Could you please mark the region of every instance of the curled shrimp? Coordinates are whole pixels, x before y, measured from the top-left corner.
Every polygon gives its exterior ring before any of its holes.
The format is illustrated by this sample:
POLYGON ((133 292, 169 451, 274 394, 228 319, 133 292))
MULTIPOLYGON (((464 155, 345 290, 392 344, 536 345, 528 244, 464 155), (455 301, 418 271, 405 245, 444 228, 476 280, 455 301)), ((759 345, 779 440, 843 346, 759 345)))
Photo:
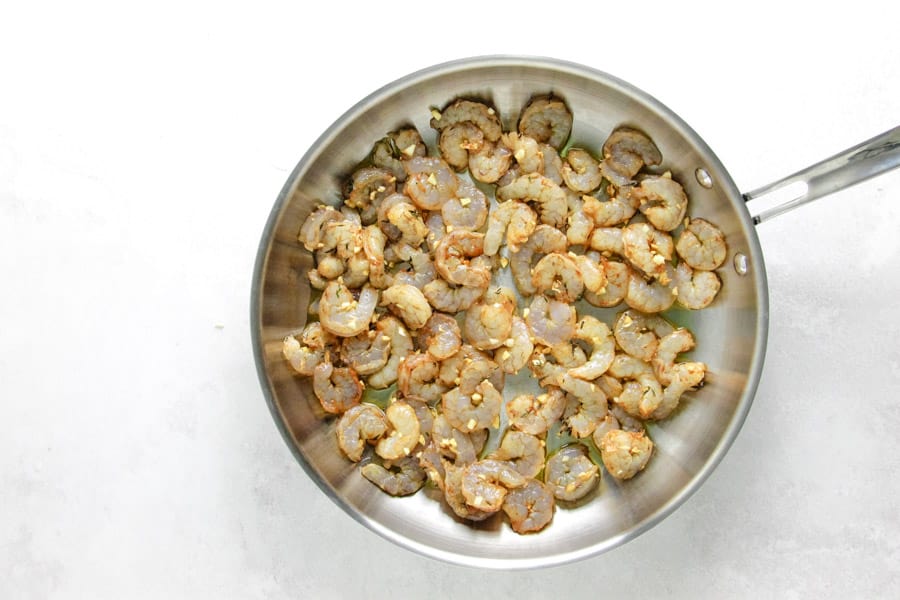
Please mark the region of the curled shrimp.
POLYGON ((461 332, 457 321, 449 315, 434 311, 431 317, 417 333, 417 341, 420 347, 424 349, 432 356, 438 360, 444 360, 454 355, 461 348, 461 332))
POLYGON ((605 292, 608 282, 605 270, 599 253, 594 252, 590 252, 585 254, 579 254, 574 257, 575 262, 582 279, 584 290, 588 292, 601 293, 605 292))
POLYGON ((377 213, 377 221, 380 228, 389 240, 402 243, 412 247, 417 247, 424 241, 428 234, 428 229, 421 217, 417 208, 410 202, 410 198, 403 194, 397 193, 386 197, 379 206, 377 213))
POLYGON ((516 303, 515 297, 512 291, 504 287, 492 287, 485 294, 482 299, 474 304, 466 311, 462 331, 469 344, 481 350, 493 350, 503 345, 508 338, 511 330, 516 303))
POLYGON ((669 284, 669 276, 667 272, 667 266, 672 257, 674 249, 674 244, 670 235, 657 229, 646 223, 635 223, 625 226, 622 230, 622 239, 624 255, 632 264, 650 277, 654 277, 663 284, 669 284))
POLYGON ((567 501, 573 501, 581 499, 594 489, 599 481, 599 468, 588 457, 583 446, 575 444, 563 448, 549 458, 546 464, 544 478, 557 499, 567 501))
POLYGON ((562 186, 563 182, 562 173, 562 160, 558 152, 558 149, 546 143, 540 144, 541 152, 544 162, 543 175, 557 184, 562 186))
POLYGON ((313 390, 323 409, 330 414, 341 414, 359 402, 362 396, 363 386, 354 370, 347 367, 335 368, 331 362, 325 361, 315 367, 313 375, 313 390))
POLYGON ((509 200, 514 199, 533 202, 537 204, 538 212, 543 223, 559 228, 565 225, 568 212, 566 193, 558 184, 538 173, 529 173, 518 177, 510 183, 498 188, 496 192, 498 200, 509 200))
POLYGON ((613 429, 605 434, 598 445, 603 463, 610 475, 619 480, 625 480, 630 479, 645 468, 652 454, 653 443, 644 433, 630 432, 617 429, 613 429))
POLYGON ((337 346, 339 339, 324 329, 318 321, 306 325, 301 334, 301 339, 297 341, 296 336, 288 336, 283 340, 282 351, 283 355, 290 363, 296 372, 302 375, 311 376, 316 365, 324 360, 325 352, 337 346))
POLYGON ((373 164, 378 167, 389 170, 399 182, 405 181, 407 175, 403 165, 404 161, 417 156, 421 157, 427 155, 427 149, 416 127, 404 127, 394 132, 390 132, 387 136, 375 144, 373 148, 373 164))
POLYGON ((380 370, 386 365, 390 352, 390 337, 381 334, 376 330, 368 330, 354 337, 343 338, 340 350, 340 355, 343 362, 352 368, 358 375, 369 375, 380 370))
POLYGON ((518 124, 519 133, 530 136, 539 142, 548 144, 557 149, 561 148, 568 139, 572 129, 573 115, 562 99, 548 95, 534 97, 522 111, 518 124))
POLYGON ((482 381, 489 380, 497 390, 502 390, 504 383, 504 376, 498 365, 485 353, 480 351, 468 344, 463 344, 458 352, 448 359, 442 360, 440 378, 449 386, 457 386, 463 394, 471 394, 482 381))
POLYGON ((442 405, 443 413, 451 425, 465 432, 499 426, 499 417, 502 406, 502 396, 489 381, 485 380, 476 386, 473 392, 465 393, 461 387, 454 388, 442 395, 442 405))
POLYGON ((678 405, 683 394, 689 390, 694 389, 702 383, 705 377, 706 367, 704 363, 690 361, 674 364, 672 368, 667 374, 669 378, 669 384, 664 388, 662 400, 655 410, 648 417, 657 420, 667 418, 678 405))
POLYGON ((454 465, 462 465, 469 464, 477 460, 477 455, 481 448, 472 437, 477 432, 464 432, 452 426, 442 413, 433 420, 431 436, 435 448, 439 455, 453 461, 454 465))
POLYGON ((449 283, 471 287, 484 287, 489 283, 491 276, 491 269, 481 264, 473 264, 469 259, 480 256, 483 252, 484 234, 461 230, 449 233, 438 243, 435 251, 434 262, 436 270, 449 283))
POLYGON ((545 459, 545 442, 534 435, 520 431, 510 430, 505 433, 499 447, 491 454, 491 458, 508 462, 522 475, 527 478, 536 477, 544 467, 545 459))
POLYGON ((375 405, 363 403, 353 406, 344 413, 338 421, 336 428, 337 438, 339 447, 350 460, 356 462, 360 461, 367 442, 379 440, 387 430, 384 412, 375 405))
POLYGON ((608 412, 607 395, 597 383, 572 377, 562 379, 561 388, 567 392, 567 405, 563 415, 563 421, 574 437, 581 438, 589 438, 595 429, 608 412))
POLYGON ((365 227, 362 233, 362 248, 364 255, 368 262, 368 276, 370 284, 378 289, 382 289, 388 286, 388 279, 386 274, 384 254, 387 238, 381 229, 375 225, 365 227))
POLYGON ((405 261, 409 264, 409 268, 392 273, 386 277, 388 286, 399 284, 408 284, 424 291, 425 286, 429 283, 435 280, 436 276, 433 263, 430 256, 427 252, 417 250, 413 250, 408 253, 409 258, 405 261))
POLYGON ((487 288, 487 284, 475 287, 455 286, 442 279, 435 279, 424 286, 422 291, 426 298, 435 310, 450 313, 454 313, 468 309, 482 296, 487 288))
POLYGON ((628 194, 618 194, 604 201, 592 196, 584 196, 584 212, 597 227, 607 227, 620 225, 628 222, 637 210, 638 202, 628 194))
POLYGON ((529 479, 524 486, 509 490, 502 505, 502 509, 506 514, 513 530, 520 534, 540 531, 549 524, 552 520, 555 509, 555 501, 552 491, 543 483, 535 479, 529 479))
POLYGON ((469 120, 455 123, 440 130, 438 146, 442 157, 455 171, 464 171, 468 165, 470 152, 477 152, 483 145, 485 136, 481 129, 469 120))
POLYGON ((602 179, 598 161, 586 150, 579 148, 570 148, 566 154, 561 173, 563 180, 568 188, 576 192, 587 193, 591 192, 600 186, 602 179))
POLYGON ((533 261, 543 255, 555 252, 566 252, 567 242, 565 235, 557 229, 548 225, 538 225, 525 242, 517 251, 511 252, 509 259, 509 265, 517 288, 524 295, 533 295, 535 290, 532 280, 532 273, 533 261))
POLYGON ((622 392, 614 399, 615 403, 623 408, 628 414, 642 419, 649 418, 663 401, 663 391, 649 364, 626 354, 617 354, 608 371, 610 375, 625 380, 622 392))
POLYGON ((576 321, 576 311, 573 305, 555 300, 551 300, 539 295, 534 298, 525 317, 526 322, 535 340, 547 346, 552 346, 570 340, 574 334, 576 321))
POLYGON ((558 388, 552 387, 547 391, 537 395, 525 394, 518 395, 510 400, 505 407, 510 427, 516 430, 535 435, 540 435, 546 433, 554 423, 558 421, 566 407, 566 400, 564 392, 558 388))
POLYGON ((368 285, 364 285, 357 300, 341 279, 328 283, 319 302, 319 316, 322 326, 331 333, 343 337, 353 337, 367 330, 378 302, 378 290, 368 285))
POLYGON ((512 152, 503 144, 485 141, 480 150, 469 154, 469 172, 475 180, 485 183, 496 183, 509 171, 512 160, 512 152))
POLYGON ((298 239, 308 251, 313 252, 320 248, 325 227, 328 223, 346 220, 343 214, 330 206, 319 205, 307 218, 301 227, 298 237, 298 239))
POLYGON ((591 353, 587 361, 582 365, 569 370, 568 374, 576 378, 588 380, 593 380, 604 374, 611 364, 615 355, 615 339, 607 324, 592 316, 586 315, 581 317, 576 327, 573 335, 575 339, 587 342, 591 348, 591 353))
POLYGON ((677 295, 675 299, 680 305, 688 309, 697 310, 707 307, 713 302, 721 287, 721 282, 717 274, 712 271, 693 270, 686 262, 680 262, 674 271, 674 285, 677 290, 677 295))
POLYGON ((581 246, 587 244, 594 226, 594 222, 586 212, 584 206, 585 201, 578 193, 568 190, 566 193, 568 210, 566 234, 567 239, 570 246, 576 245, 581 246))
POLYGON ((537 294, 544 294, 561 302, 571 303, 582 295, 584 284, 581 273, 576 260, 567 254, 557 253, 549 253, 539 260, 532 270, 532 286, 537 294))
MULTIPOLYGON (((695 346, 695 341, 690 331, 684 328, 670 329, 668 333, 661 336, 651 360, 655 375, 662 385, 669 385, 676 376, 676 359, 679 354, 692 350, 695 346)), ((678 363, 679 366, 686 363, 678 363)))
POLYGON ((424 210, 439 210, 444 202, 455 196, 458 185, 458 179, 456 175, 446 162, 439 158, 433 157, 416 157, 405 162, 405 167, 409 176, 404 186, 404 192, 414 203, 418 207, 424 210))
POLYGON ((688 199, 681 184, 671 178, 671 174, 667 172, 661 176, 651 176, 643 179, 638 187, 632 189, 630 194, 639 204, 639 209, 653 226, 662 231, 670 231, 679 226, 684 218, 687 209, 688 199))
POLYGON ((645 362, 651 360, 657 352, 660 338, 669 335, 673 330, 672 325, 662 317, 654 314, 646 314, 639 311, 629 309, 618 314, 613 324, 613 333, 618 344, 627 354, 645 362))
POLYGON ((499 116, 494 109, 482 102, 478 102, 465 99, 457 99, 438 114, 434 114, 430 122, 431 127, 440 132, 459 123, 471 122, 480 130, 488 141, 495 142, 500 139, 502 132, 502 127, 499 116))
POLYGON ((510 200, 502 203, 489 214, 488 225, 484 240, 484 254, 491 256, 496 255, 503 242, 505 232, 507 246, 511 252, 516 252, 528 239, 537 226, 537 214, 525 203, 515 200, 510 200))
POLYGON ((412 285, 406 284, 394 284, 382 292, 381 306, 386 306, 394 313, 402 319, 409 329, 420 329, 432 315, 432 308, 421 290, 412 285))
POLYGON ((398 371, 398 389, 404 397, 411 396, 418 397, 429 403, 436 403, 449 388, 439 380, 440 365, 434 357, 427 353, 408 354, 401 362, 398 371))
MULTIPOLYGON (((624 300, 629 307, 647 313, 657 313, 669 309, 675 301, 678 291, 672 283, 665 285, 658 281, 648 281, 636 271, 631 270, 626 293, 624 300)), ((674 274, 674 270, 670 266, 666 271, 674 274)), ((670 280, 673 275, 667 275, 670 280)))
POLYGON ((508 147, 512 152, 518 166, 521 174, 530 173, 543 173, 544 165, 543 155, 541 151, 541 145, 534 139, 526 135, 521 135, 515 132, 504 133, 501 139, 502 143, 508 147))
POLYGON ((373 221, 374 209, 382 199, 390 195, 396 191, 396 177, 388 170, 377 167, 363 167, 353 174, 350 182, 348 195, 344 200, 345 205, 360 211, 362 223, 369 224, 373 221))
POLYGON ((530 332, 524 320, 517 316, 513 316, 509 336, 501 347, 494 352, 494 359, 503 371, 511 374, 516 373, 526 365, 534 349, 530 336, 530 332))
POLYGON ((413 407, 403 400, 397 400, 389 405, 385 411, 385 419, 388 425, 387 435, 383 436, 377 443, 375 449, 376 454, 387 460, 395 460, 409 455, 419 442, 420 433, 420 424, 413 407))
POLYGON ((676 241, 675 249, 679 256, 693 269, 704 270, 713 270, 721 266, 727 255, 727 247, 724 235, 719 229, 708 221, 698 218, 692 218, 688 222, 676 241))
POLYGON ((621 428, 618 419, 610 409, 605 416, 598 422, 591 436, 595 446, 600 447, 602 440, 606 433, 612 430, 621 428))
POLYGON ((413 349, 413 341, 408 332, 399 319, 392 316, 383 316, 376 322, 376 329, 381 336, 388 337, 390 341, 390 354, 384 367, 369 376, 367 380, 368 386, 377 389, 384 389, 398 380, 398 369, 401 362, 413 349))
MULTIPOLYGON (((584 294, 584 299, 594 306, 603 307, 612 307, 621 303, 625 298, 631 276, 631 269, 627 264, 601 257, 599 261, 605 277, 606 283, 602 289, 595 292, 587 289, 584 294)), ((586 256, 592 255, 589 251, 586 256)))
POLYGON ((487 222, 489 210, 487 196, 471 182, 461 180, 457 189, 457 196, 446 201, 441 208, 442 219, 447 231, 459 229, 473 231, 480 229, 487 222))
POLYGON ((457 466, 444 462, 443 465, 444 469, 443 486, 444 496, 447 503, 454 513, 461 518, 472 521, 481 521, 491 516, 494 512, 473 507, 468 504, 466 499, 462 492, 462 488, 463 476, 465 472, 465 466, 457 466))
POLYGON ((426 474, 416 457, 406 456, 389 463, 380 464, 373 462, 361 467, 360 473, 368 480, 390 495, 395 496, 406 496, 416 492, 425 484, 426 474))
POLYGON ((488 512, 496 512, 501 509, 504 499, 509 490, 526 485, 526 479, 508 462, 490 459, 482 459, 464 467, 461 485, 461 490, 467 504, 476 509, 488 512))
POLYGON ((604 159, 601 163, 600 169, 604 177, 617 186, 625 186, 632 183, 632 179, 644 165, 653 166, 662 163, 662 156, 659 150, 650 138, 638 130, 628 127, 619 127, 610 134, 603 146, 602 151, 604 159))
POLYGON ((623 236, 622 228, 616 227, 597 227, 592 232, 589 240, 589 244, 592 249, 597 251, 606 256, 613 255, 624 255, 623 236))

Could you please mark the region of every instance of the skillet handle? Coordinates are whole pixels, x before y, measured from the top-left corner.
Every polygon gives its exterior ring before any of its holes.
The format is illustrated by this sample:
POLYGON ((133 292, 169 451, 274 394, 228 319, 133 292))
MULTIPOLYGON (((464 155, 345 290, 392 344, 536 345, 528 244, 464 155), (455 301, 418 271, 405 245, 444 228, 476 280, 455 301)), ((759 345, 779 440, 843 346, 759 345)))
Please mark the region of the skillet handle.
POLYGON ((775 182, 743 194, 745 203, 777 190, 792 191, 796 188, 796 192, 786 201, 752 217, 753 223, 757 224, 811 201, 856 184, 900 166, 900 125, 873 138, 775 182))

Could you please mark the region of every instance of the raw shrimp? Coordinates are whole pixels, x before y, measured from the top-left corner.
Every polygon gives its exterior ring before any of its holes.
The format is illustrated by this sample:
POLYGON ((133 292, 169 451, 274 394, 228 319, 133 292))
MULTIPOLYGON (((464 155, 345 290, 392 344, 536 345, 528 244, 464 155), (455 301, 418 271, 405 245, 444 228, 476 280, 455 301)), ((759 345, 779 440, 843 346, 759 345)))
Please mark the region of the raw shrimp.
POLYGON ((432 439, 439 454, 451 460, 457 465, 469 464, 477 460, 477 454, 481 446, 477 448, 472 438, 472 432, 464 432, 452 426, 442 413, 434 419, 431 432, 432 439))
POLYGON ((498 201, 514 199, 535 202, 542 222, 558 228, 565 226, 568 211, 565 191, 558 184, 538 173, 531 173, 520 176, 508 184, 498 188, 496 194, 498 201))
POLYGON ((662 231, 670 231, 679 226, 684 218, 687 209, 688 199, 681 184, 671 178, 671 174, 667 172, 661 176, 651 176, 643 179, 638 187, 632 189, 630 194, 639 204, 639 209, 653 226, 662 231))
POLYGON ((532 286, 536 293, 546 295, 560 302, 571 303, 581 296, 584 286, 581 272, 575 260, 567 254, 555 252, 546 255, 537 262, 532 271, 532 286))
POLYGON ((567 392, 567 405, 563 415, 563 421, 574 437, 581 438, 589 437, 602 419, 606 416, 608 409, 607 396, 600 386, 591 381, 587 381, 573 377, 562 378, 561 388, 567 392))
POLYGON ((375 453, 387 460, 395 460, 409 455, 419 442, 420 432, 420 424, 413 407, 401 399, 389 404, 385 412, 385 419, 389 426, 387 434, 378 441, 375 448, 375 453))
POLYGON ((432 308, 421 290, 412 285, 406 284, 393 284, 382 292, 381 305, 387 307, 404 321, 408 328, 414 330, 422 327, 432 315, 432 308))
POLYGON ((343 338, 340 351, 340 355, 343 362, 352 368, 360 375, 369 375, 382 369, 386 364, 391 351, 390 337, 381 334, 376 330, 368 330, 354 337, 343 338))
POLYGON ((526 478, 536 477, 544 467, 545 459, 545 442, 534 435, 519 431, 509 430, 504 435, 499 447, 491 454, 490 458, 510 462, 517 471, 526 478))
POLYGON ((548 299, 539 295, 534 298, 525 317, 526 322, 535 340, 545 345, 550 346, 570 340, 574 334, 576 321, 576 311, 574 306, 563 302, 548 299))
POLYGON ((407 127, 391 133, 374 145, 373 150, 373 164, 378 167, 389 170, 399 182, 405 181, 407 175, 402 162, 416 156, 423 156, 427 155, 427 149, 418 131, 413 127, 407 127))
POLYGON ((500 510, 508 490, 526 485, 526 479, 508 462, 490 459, 483 459, 466 466, 463 471, 461 486, 462 495, 468 505, 479 510, 490 512, 496 512, 500 510))
POLYGON ((543 173, 544 165, 543 156, 540 145, 536 140, 526 135, 521 135, 516 132, 504 133, 500 140, 511 150, 519 168, 520 174, 531 173, 543 173))
POLYGON ((477 287, 454 286, 441 279, 435 279, 424 286, 422 290, 426 298, 435 310, 450 313, 454 313, 466 310, 482 296, 487 288, 487 284, 477 287))
POLYGON ((443 464, 445 472, 444 477, 444 493, 447 503, 457 516, 472 521, 481 521, 491 516, 494 512, 483 510, 470 506, 467 502, 462 492, 462 485, 465 466, 458 467, 445 462, 443 464))
POLYGON ((371 220, 366 219, 366 214, 372 215, 371 207, 377 206, 380 201, 396 191, 396 177, 388 170, 377 167, 363 167, 354 173, 350 182, 350 190, 343 202, 346 206, 360 210, 363 216, 362 221, 369 221, 365 224, 369 224, 371 220))
POLYGON ((591 192, 600 186, 602 179, 598 162, 588 151, 580 148, 570 148, 567 152, 561 171, 562 177, 567 187, 575 192, 587 193, 591 192))
POLYGON ((626 354, 617 354, 608 371, 610 375, 625 380, 622 392, 612 400, 629 414, 639 418, 648 418, 659 406, 663 399, 663 391, 649 364, 641 360, 626 354))
POLYGON ((319 249, 325 227, 328 223, 335 222, 339 222, 346 219, 341 212, 329 206, 320 205, 306 219, 300 229, 298 239, 308 251, 313 252, 319 249))
POLYGON ((439 158, 433 157, 416 157, 405 162, 405 167, 409 176, 404 186, 404 193, 412 199, 416 206, 424 210, 439 210, 445 201, 455 196, 458 185, 458 178, 446 162, 439 158))
POLYGON ((449 315, 434 311, 431 317, 417 333, 417 341, 420 348, 424 349, 431 355, 439 360, 444 360, 455 354, 461 347, 461 332, 457 321, 449 315))
POLYGON ((687 223, 677 240, 675 247, 677 253, 686 263, 694 269, 705 270, 713 270, 721 266, 727 255, 727 248, 724 235, 719 229, 708 221, 698 218, 692 218, 687 223))
POLYGON ((613 326, 613 332, 617 343, 628 354, 642 361, 650 361, 656 354, 660 338, 669 335, 673 330, 672 325, 662 317, 629 309, 618 314, 613 326))
POLYGON ((587 361, 583 365, 569 370, 568 374, 576 378, 591 380, 595 379, 605 373, 614 359, 615 353, 615 340, 611 331, 605 323, 590 315, 586 315, 581 318, 576 326, 573 337, 578 340, 583 340, 591 346, 591 353, 587 361))
MULTIPOLYGON (((594 306, 603 307, 614 307, 623 301, 626 295, 631 274, 631 269, 627 264, 616 261, 608 260, 598 255, 600 264, 606 280, 606 284, 600 291, 594 292, 587 289, 584 293, 584 299, 594 306)), ((584 256, 590 256, 595 253, 589 252, 584 256)))
POLYGON ((466 312, 462 330, 465 337, 469 344, 481 350, 493 350, 503 345, 509 336, 512 325, 513 316, 516 306, 516 300, 513 291, 504 287, 490 287, 481 300, 472 305, 466 312))
POLYGON ((498 141, 502 133, 502 126, 499 116, 494 109, 484 103, 463 99, 457 99, 438 114, 433 110, 433 117, 430 122, 431 127, 441 132, 458 123, 470 122, 483 132, 484 138, 492 142, 498 141))
MULTIPOLYGON (((665 285, 657 281, 648 282, 637 271, 631 270, 627 290, 624 300, 629 307, 647 313, 657 313, 668 309, 674 302, 678 292, 673 284, 665 285)), ((674 275, 674 270, 670 267, 666 270, 674 275)), ((672 279, 672 275, 667 275, 668 279, 672 279)))
POLYGON ((464 393, 460 387, 454 388, 442 395, 442 405, 443 413, 451 425, 465 432, 499 426, 499 417, 503 401, 502 396, 489 381, 485 380, 476 386, 474 391, 470 393, 464 393))
POLYGON ((386 365, 380 370, 368 377, 367 382, 368 386, 375 389, 384 389, 397 381, 400 362, 413 351, 413 342, 408 332, 399 319, 392 316, 383 316, 376 322, 376 329, 381 335, 390 339, 390 353, 386 365))
POLYGON ((607 256, 615 254, 620 256, 624 255, 622 229, 618 227, 597 227, 593 231, 590 237, 589 244, 591 248, 607 256))
POLYGON ((548 486, 535 479, 529 479, 524 486, 509 490, 503 502, 502 508, 508 517, 512 529, 520 534, 540 531, 551 522, 555 509, 555 500, 552 492, 548 486))
POLYGON ((567 242, 565 235, 557 229, 548 225, 538 225, 526 241, 518 250, 510 253, 509 264, 516 286, 523 295, 532 295, 536 292, 532 282, 532 264, 534 259, 553 252, 566 252, 567 242))
POLYGON ((488 220, 488 226, 484 240, 484 254, 491 256, 496 255, 503 242, 504 232, 506 235, 506 242, 510 252, 516 252, 528 239, 537 226, 537 214, 526 204, 517 200, 510 200, 499 204, 490 214, 488 220))
POLYGON ((489 211, 487 198, 483 192, 468 181, 460 180, 457 190, 457 196, 446 201, 441 208, 442 219, 447 231, 459 229, 473 231, 480 229, 487 220, 489 211))
POLYGON ((431 404, 436 403, 449 388, 438 379, 440 366, 437 360, 428 353, 416 353, 407 355, 401 362, 398 368, 398 389, 403 396, 416 396, 431 404))
POLYGON ((575 501, 584 497, 595 488, 599 480, 599 467, 593 463, 587 455, 584 447, 579 444, 575 444, 563 448, 548 459, 545 470, 544 479, 551 489, 553 494, 557 499, 567 501, 575 501))
POLYGON ((568 139, 572 129, 573 121, 573 115, 562 99, 548 95, 534 97, 522 111, 518 124, 518 131, 535 139, 539 142, 548 144, 556 149, 561 148, 568 139))
POLYGON ((351 461, 360 462, 366 442, 378 440, 387 430, 384 412, 375 405, 363 403, 352 407, 345 412, 338 421, 336 428, 338 444, 340 448, 351 461))
POLYGON ((478 181, 485 183, 494 183, 501 179, 509 170, 512 159, 512 152, 503 144, 485 141, 480 151, 469 154, 469 171, 472 177, 478 181))
POLYGON ((619 127, 610 134, 603 146, 602 151, 604 159, 601 163, 600 168, 604 177, 617 186, 629 185, 643 165, 654 166, 662 163, 662 156, 659 150, 649 137, 637 130, 629 127, 619 127))
POLYGON ((671 236, 657 229, 646 223, 634 223, 626 226, 622 229, 622 239, 624 255, 634 266, 644 272, 647 276, 655 278, 662 284, 669 284, 669 276, 666 268, 674 253, 674 244, 671 236))
POLYGON ((483 253, 484 234, 461 230, 448 233, 437 245, 435 251, 434 262, 437 272, 449 283, 471 287, 484 287, 489 283, 491 276, 491 269, 481 264, 473 264, 469 259, 479 256, 483 253))
POLYGON ((325 411, 332 414, 340 414, 359 403, 362 396, 363 386, 354 370, 348 367, 336 368, 328 360, 320 363, 314 368, 313 379, 313 391, 325 411))
POLYGON ((327 284, 319 303, 319 316, 322 326, 331 333, 343 337, 353 337, 367 330, 378 302, 378 290, 368 285, 363 286, 357 299, 340 278, 327 284))
POLYGON ((494 359, 503 371, 511 374, 516 373, 526 365, 534 348, 527 325, 524 320, 517 316, 513 316, 509 336, 501 347, 494 352, 494 359))
POLYGON ((470 121, 461 121, 453 124, 441 130, 438 145, 442 158, 453 168, 457 171, 465 170, 469 161, 469 153, 480 150, 484 142, 484 134, 480 128, 470 121))
POLYGON ((393 496, 406 496, 416 492, 425 484, 426 474, 416 457, 406 456, 394 461, 383 465, 373 462, 361 467, 360 471, 363 476, 384 491, 393 496))
POLYGON ((505 407, 510 427, 516 430, 536 435, 545 434, 549 429, 562 415, 566 406, 566 400, 563 391, 558 388, 552 387, 545 392, 538 395, 523 394, 515 397, 508 402, 505 407))
POLYGON ((709 306, 715 298, 721 287, 721 282, 717 274, 712 271, 693 270, 686 262, 680 262, 674 271, 674 285, 677 290, 677 296, 675 300, 682 306, 689 309, 697 310, 709 306))
POLYGON ((610 475, 619 480, 628 480, 644 469, 651 456, 653 449, 653 443, 643 432, 639 433, 614 429, 604 435, 599 445, 602 461, 610 475))
POLYGON ((580 246, 587 244, 594 226, 594 222, 586 213, 584 207, 584 201, 581 196, 577 193, 567 189, 566 193, 568 210, 566 234, 569 246, 575 245, 580 246))
POLYGON ((638 203, 627 194, 620 193, 607 200, 602 201, 592 196, 584 196, 584 212, 591 220, 596 227, 607 227, 620 225, 628 222, 637 210, 638 203))

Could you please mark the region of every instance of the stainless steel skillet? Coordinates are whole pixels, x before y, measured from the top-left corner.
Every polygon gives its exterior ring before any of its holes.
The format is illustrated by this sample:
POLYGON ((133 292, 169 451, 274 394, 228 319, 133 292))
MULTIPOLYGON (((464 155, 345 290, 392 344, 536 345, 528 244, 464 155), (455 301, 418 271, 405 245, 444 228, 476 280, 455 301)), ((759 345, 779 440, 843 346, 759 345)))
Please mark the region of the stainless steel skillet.
POLYGON ((355 519, 397 544, 435 558, 468 565, 493 568, 526 568, 564 563, 600 553, 636 537, 669 515, 703 483, 733 442, 749 410, 762 369, 768 328, 768 295, 765 267, 754 225, 771 216, 900 165, 900 127, 771 185, 742 195, 714 153, 684 121, 649 95, 618 79, 584 66, 540 57, 483 57, 442 64, 403 77, 366 97, 330 126, 305 154, 288 179, 273 208, 260 243, 252 285, 251 310, 252 343, 261 384, 275 422, 299 463, 324 491, 355 519), (434 147, 428 107, 442 106, 459 95, 487 99, 498 109, 506 128, 514 127, 519 111, 534 94, 549 92, 563 96, 576 117, 572 137, 576 144, 598 150, 611 130, 626 123, 647 132, 663 153, 664 165, 685 188, 691 200, 690 213, 714 221, 726 235, 730 255, 719 273, 724 285, 715 303, 704 311, 671 313, 670 317, 692 329, 699 343, 693 356, 709 365, 707 384, 670 418, 651 427, 657 453, 643 474, 625 483, 603 482, 595 499, 576 508, 558 511, 551 526, 537 535, 520 536, 496 520, 473 526, 460 521, 426 492, 404 499, 390 498, 365 481, 337 450, 332 421, 325 421, 307 382, 293 375, 281 356, 281 339, 303 326, 310 295, 306 274, 313 260, 295 240, 299 227, 317 202, 338 204, 342 180, 385 133, 411 121, 434 147), (780 189, 794 191, 786 202, 753 217, 744 202, 780 189))

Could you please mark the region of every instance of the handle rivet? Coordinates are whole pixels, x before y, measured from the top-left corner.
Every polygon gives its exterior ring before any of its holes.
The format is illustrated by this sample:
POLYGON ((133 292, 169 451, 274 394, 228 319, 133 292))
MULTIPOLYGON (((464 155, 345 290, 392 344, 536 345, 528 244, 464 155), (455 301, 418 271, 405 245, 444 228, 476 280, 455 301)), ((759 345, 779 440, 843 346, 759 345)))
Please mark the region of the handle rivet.
POLYGON ((749 258, 744 254, 739 252, 734 255, 733 260, 733 266, 737 275, 744 276, 748 274, 750 266, 749 258))
POLYGON ((713 180, 708 171, 701 167, 695 170, 695 177, 699 184, 703 187, 708 189, 712 188, 713 184, 713 180))

